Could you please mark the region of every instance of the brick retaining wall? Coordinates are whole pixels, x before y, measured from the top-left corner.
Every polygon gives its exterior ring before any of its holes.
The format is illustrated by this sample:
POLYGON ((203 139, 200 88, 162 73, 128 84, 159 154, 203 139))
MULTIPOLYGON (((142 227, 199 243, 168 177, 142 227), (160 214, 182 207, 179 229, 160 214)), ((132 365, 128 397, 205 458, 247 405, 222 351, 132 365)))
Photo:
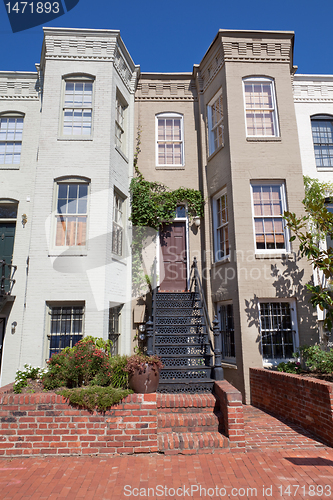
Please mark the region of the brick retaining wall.
POLYGON ((157 452, 157 423, 156 394, 132 394, 106 412, 91 412, 87 410, 75 408, 68 404, 62 396, 45 393, 12 395, 0 390, 0 456, 5 456, 75 454, 79 455, 92 454, 115 454, 157 452))
POLYGON ((229 439, 229 444, 230 448, 237 448, 233 451, 238 451, 245 450, 244 418, 243 414, 242 395, 235 387, 225 380, 221 381, 216 381, 214 384, 214 391, 220 410, 223 429, 226 435, 229 439))
POLYGON ((307 430, 333 447, 333 384, 328 382, 302 376, 261 369, 250 368, 251 401, 254 406, 270 412, 276 416, 284 418, 292 422, 300 425, 307 430))

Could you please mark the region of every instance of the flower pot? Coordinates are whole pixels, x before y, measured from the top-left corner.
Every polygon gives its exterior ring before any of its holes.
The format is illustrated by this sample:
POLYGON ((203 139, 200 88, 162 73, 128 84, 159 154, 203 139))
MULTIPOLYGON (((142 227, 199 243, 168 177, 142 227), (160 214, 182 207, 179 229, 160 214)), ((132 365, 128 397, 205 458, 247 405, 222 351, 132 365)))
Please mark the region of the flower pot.
POLYGON ((134 369, 134 373, 129 376, 129 386, 135 393, 139 393, 143 394, 156 392, 158 387, 159 381, 159 370, 154 367, 150 365, 146 364, 144 370, 142 368, 138 368, 134 369))

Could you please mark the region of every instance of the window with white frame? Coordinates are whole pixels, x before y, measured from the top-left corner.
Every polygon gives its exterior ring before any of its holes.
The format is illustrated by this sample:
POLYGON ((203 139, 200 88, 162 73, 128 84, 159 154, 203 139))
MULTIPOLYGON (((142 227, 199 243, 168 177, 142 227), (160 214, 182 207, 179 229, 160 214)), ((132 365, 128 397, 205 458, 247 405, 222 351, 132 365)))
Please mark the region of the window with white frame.
POLYGON ((296 320, 294 302, 280 301, 268 302, 260 302, 259 306, 260 324, 261 343, 263 360, 280 360, 292 358, 293 353, 298 347, 297 343, 296 320))
POLYGON ((0 115, 0 164, 19 164, 20 162, 22 141, 23 127, 23 123, 24 117, 22 116, 0 115))
POLYGON ((207 107, 208 130, 209 150, 209 155, 213 154, 220 146, 223 146, 224 131, 223 124, 223 116, 222 93, 222 88, 213 98, 209 103, 207 107))
POLYGON ((54 354, 58 353, 66 347, 72 347, 83 338, 84 306, 80 306, 65 305, 63 306, 49 307, 50 325, 48 336, 49 342, 49 359, 54 354))
POLYGON ((288 250, 288 244, 287 229, 283 218, 283 214, 286 209, 285 189, 283 183, 271 184, 251 183, 252 192, 254 227, 256 251, 262 251, 279 250, 281 249, 288 250))
POLYGON ((116 191, 114 191, 114 203, 113 220, 112 243, 112 252, 119 256, 123 256, 123 250, 124 228, 124 198, 116 191))
POLYGON ((225 188, 222 192, 213 197, 213 217, 214 235, 214 239, 215 261, 219 261, 225 259, 229 254, 229 243, 228 220, 228 213, 227 192, 225 188))
POLYGON ((125 130, 126 120, 126 114, 127 104, 119 93, 117 93, 116 100, 116 108, 115 131, 115 143, 116 147, 120 149, 124 154, 126 151, 126 140, 125 142, 126 136, 125 130))
POLYGON ((88 182, 74 182, 66 181, 64 182, 58 182, 56 186, 57 191, 56 202, 57 200, 56 213, 56 246, 86 246, 88 198, 88 190, 89 186, 88 182))
POLYGON ((93 98, 93 79, 88 79, 84 77, 76 77, 74 78, 66 78, 64 82, 64 94, 63 117, 63 128, 62 132, 64 136, 90 136, 92 132, 92 120, 93 98))
POLYGON ((156 115, 156 134, 157 142, 156 149, 157 166, 180 166, 184 165, 184 150, 183 127, 183 116, 176 113, 163 113, 156 115))
POLYGON ((234 327, 233 304, 223 304, 219 306, 220 329, 222 338, 222 359, 233 361, 235 361, 236 354, 235 353, 235 344, 234 327))
POLYGON ((279 134, 277 112, 274 84, 272 79, 261 77, 252 77, 243 79, 244 99, 245 104, 246 128, 247 136, 277 137, 279 134))
POLYGON ((316 167, 333 167, 333 116, 325 115, 317 115, 311 117, 311 123, 314 148, 315 155, 316 167))

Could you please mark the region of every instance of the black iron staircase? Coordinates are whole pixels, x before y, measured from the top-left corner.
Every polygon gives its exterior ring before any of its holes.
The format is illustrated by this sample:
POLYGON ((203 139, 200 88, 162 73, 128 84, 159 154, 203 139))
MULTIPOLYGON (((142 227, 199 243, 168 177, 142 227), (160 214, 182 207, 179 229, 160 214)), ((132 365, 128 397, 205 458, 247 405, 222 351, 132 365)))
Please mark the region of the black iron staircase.
POLYGON ((180 293, 166 292, 159 292, 155 289, 153 293, 153 303, 152 307, 153 321, 147 321, 147 340, 148 354, 156 354, 161 357, 164 367, 161 372, 158 392, 165 393, 193 393, 212 392, 214 381, 223 379, 223 372, 220 361, 221 353, 218 347, 220 334, 217 320, 215 319, 213 328, 210 322, 196 262, 195 259, 192 266, 189 291, 180 293), (215 338, 214 347, 212 341, 213 333, 215 338))

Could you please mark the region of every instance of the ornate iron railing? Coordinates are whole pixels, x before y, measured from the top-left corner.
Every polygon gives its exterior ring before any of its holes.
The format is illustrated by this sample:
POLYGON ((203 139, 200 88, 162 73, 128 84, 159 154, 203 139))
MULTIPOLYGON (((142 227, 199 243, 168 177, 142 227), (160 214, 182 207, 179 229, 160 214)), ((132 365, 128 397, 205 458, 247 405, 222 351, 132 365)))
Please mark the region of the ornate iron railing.
POLYGON ((0 260, 0 300, 2 301, 7 296, 11 295, 13 287, 16 281, 14 278, 13 278, 17 269, 17 266, 11 264, 7 264, 4 260, 0 260))

